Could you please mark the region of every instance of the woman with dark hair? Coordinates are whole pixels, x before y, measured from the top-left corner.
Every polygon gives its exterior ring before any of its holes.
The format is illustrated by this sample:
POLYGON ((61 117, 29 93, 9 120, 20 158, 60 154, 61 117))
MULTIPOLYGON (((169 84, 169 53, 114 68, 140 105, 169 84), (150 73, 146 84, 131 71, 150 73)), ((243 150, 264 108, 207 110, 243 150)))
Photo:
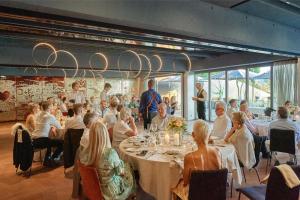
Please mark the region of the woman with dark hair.
POLYGON ((35 129, 36 114, 38 113, 39 109, 39 105, 34 103, 30 103, 29 106, 29 113, 27 117, 26 116, 26 120, 25 125, 29 132, 32 133, 35 129))

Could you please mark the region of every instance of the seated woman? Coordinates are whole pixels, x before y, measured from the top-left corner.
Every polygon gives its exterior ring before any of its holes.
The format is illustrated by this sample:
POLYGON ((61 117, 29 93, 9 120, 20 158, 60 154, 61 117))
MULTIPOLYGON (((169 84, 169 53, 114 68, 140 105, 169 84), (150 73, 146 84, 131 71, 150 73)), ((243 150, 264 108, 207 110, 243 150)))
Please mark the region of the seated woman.
POLYGON ((26 120, 25 125, 29 132, 32 133, 35 129, 35 120, 37 112, 38 114, 39 109, 39 105, 34 103, 30 103, 29 106, 29 114, 26 118, 26 120))
POLYGON ((216 148, 208 146, 209 130, 209 124, 202 120, 198 120, 194 123, 192 135, 198 147, 197 150, 188 154, 184 158, 184 162, 183 181, 179 182, 179 183, 175 189, 173 189, 173 193, 174 193, 183 200, 188 199, 189 188, 189 184, 191 171, 196 170, 217 170, 221 168, 221 159, 220 154, 216 148))
POLYGON ((131 109, 123 107, 120 112, 120 118, 116 123, 113 128, 113 140, 112 145, 118 152, 119 146, 119 145, 121 142, 129 137, 137 135, 137 128, 135 124, 134 119, 131 115, 131 109))
POLYGON ((100 120, 96 120, 98 121, 93 122, 90 128, 89 141, 90 141, 87 147, 80 146, 79 160, 83 164, 87 166, 93 166, 96 168, 99 175, 99 179, 104 200, 123 200, 128 198, 135 190, 135 181, 129 166, 122 161, 115 150, 111 148, 111 145, 108 132, 106 127, 100 120))
POLYGON ((254 140, 252 135, 244 123, 245 123, 246 115, 242 112, 235 112, 232 114, 232 118, 233 126, 230 131, 227 135, 225 139, 226 142, 229 142, 233 144, 236 150, 239 161, 247 168, 249 169, 253 167, 253 166, 256 162, 254 150, 254 140))
POLYGON ((118 113, 117 109, 119 102, 118 98, 116 96, 112 96, 110 99, 110 105, 108 113, 107 111, 103 118, 103 122, 106 124, 110 137, 110 138, 112 142, 113 128, 114 126, 117 121, 119 112, 118 113))
POLYGON ((163 130, 161 131, 167 130, 169 122, 169 115, 167 113, 167 105, 164 103, 160 103, 158 106, 158 114, 152 119, 151 126, 154 125, 158 126, 157 127, 157 130, 163 130))

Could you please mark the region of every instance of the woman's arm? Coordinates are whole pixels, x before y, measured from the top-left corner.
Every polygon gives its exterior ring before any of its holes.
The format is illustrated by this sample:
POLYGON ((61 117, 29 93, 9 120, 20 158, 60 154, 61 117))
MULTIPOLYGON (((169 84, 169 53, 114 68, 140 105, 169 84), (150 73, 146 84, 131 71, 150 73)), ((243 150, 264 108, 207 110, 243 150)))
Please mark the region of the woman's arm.
POLYGON ((184 165, 183 176, 184 186, 188 185, 189 184, 190 174, 190 169, 189 165, 190 167, 188 155, 187 154, 184 158, 184 165))
POLYGON ((130 125, 129 125, 131 129, 132 130, 127 131, 126 134, 126 135, 131 136, 136 136, 137 134, 137 128, 134 121, 134 118, 130 116, 129 119, 129 121, 130 125))
POLYGON ((232 127, 228 134, 226 136, 224 140, 227 142, 229 141, 229 139, 234 133, 236 129, 235 127, 232 127))

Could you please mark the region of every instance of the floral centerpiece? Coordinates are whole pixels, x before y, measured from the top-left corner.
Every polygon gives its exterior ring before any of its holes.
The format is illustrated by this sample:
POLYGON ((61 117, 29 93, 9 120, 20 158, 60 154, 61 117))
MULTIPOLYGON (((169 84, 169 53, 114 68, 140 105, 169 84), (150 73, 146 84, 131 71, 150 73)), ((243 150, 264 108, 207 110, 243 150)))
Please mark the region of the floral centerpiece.
POLYGON ((169 129, 172 133, 172 134, 174 145, 178 146, 182 145, 182 137, 183 133, 187 131, 187 125, 185 119, 180 117, 171 117, 169 120, 168 127, 168 131, 169 129))
POLYGON ((169 120, 168 126, 168 130, 171 130, 175 132, 186 132, 187 130, 187 125, 185 119, 181 117, 171 117, 169 120))

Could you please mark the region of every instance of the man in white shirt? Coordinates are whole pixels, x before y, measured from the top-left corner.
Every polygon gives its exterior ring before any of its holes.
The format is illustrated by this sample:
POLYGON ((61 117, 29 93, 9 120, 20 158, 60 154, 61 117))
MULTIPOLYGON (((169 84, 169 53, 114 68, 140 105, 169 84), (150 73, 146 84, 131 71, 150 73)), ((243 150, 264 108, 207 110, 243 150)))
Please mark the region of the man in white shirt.
POLYGON ((151 126, 155 125, 156 127, 157 125, 157 130, 166 130, 168 126, 169 120, 169 115, 167 113, 167 105, 164 103, 160 103, 158 106, 158 115, 157 115, 152 119, 151 126))
POLYGON ((83 106, 82 104, 74 104, 73 106, 74 116, 66 120, 65 125, 65 130, 70 129, 84 129, 85 127, 82 116, 82 112, 83 106))
POLYGON ((47 150, 44 161, 44 165, 47 166, 52 166, 53 162, 54 159, 58 157, 61 153, 63 149, 63 140, 49 138, 49 134, 50 132, 51 126, 53 126, 61 130, 61 126, 54 116, 50 114, 50 106, 48 102, 43 102, 41 106, 42 110, 38 115, 36 118, 36 125, 35 129, 32 134, 34 148, 47 148, 47 150), (51 148, 53 147, 57 147, 55 151, 51 157, 51 148))
POLYGON ((225 114, 226 107, 225 103, 220 101, 221 102, 217 102, 215 108, 215 112, 217 116, 217 117, 214 122, 213 127, 213 129, 211 133, 212 136, 216 136, 223 139, 230 130, 232 126, 232 123, 228 116, 225 114))
POLYGON ((97 120, 97 114, 93 113, 86 113, 83 118, 83 122, 84 122, 86 128, 85 128, 82 136, 80 142, 80 146, 87 148, 86 147, 88 146, 89 142, 89 129, 92 123, 97 120))
POLYGON ((229 118, 232 119, 232 114, 233 112, 237 112, 238 110, 237 104, 237 100, 235 99, 231 99, 229 102, 230 106, 227 110, 226 113, 229 118))
POLYGON ((86 103, 85 96, 83 92, 81 91, 79 91, 80 86, 78 82, 73 82, 72 85, 72 91, 69 95, 69 101, 73 103, 74 102, 76 104, 80 104, 78 103, 82 104, 86 103))
POLYGON ((300 139, 300 127, 294 122, 288 118, 288 112, 287 108, 283 107, 279 107, 277 112, 278 114, 278 119, 274 121, 269 124, 269 131, 272 129, 289 130, 293 130, 295 133, 295 140, 297 144, 300 139))
POLYGON ((110 83, 105 83, 103 91, 100 93, 100 101, 104 100, 107 101, 108 101, 107 97, 108 99, 108 93, 111 88, 112 87, 110 83))
POLYGON ((107 104, 105 100, 102 100, 100 104, 100 117, 103 118, 104 118, 105 114, 109 111, 109 108, 107 108, 107 104))
MULTIPOLYGON (((295 134, 295 138, 296 150, 298 149, 298 143, 300 139, 300 127, 294 122, 288 118, 289 115, 286 107, 279 107, 277 113, 278 119, 274 121, 269 124, 269 134, 271 129, 288 130, 293 130, 295 134)), ((294 158, 291 154, 290 157, 290 164, 294 164, 294 158)), ((269 141, 270 140, 266 141, 267 146, 269 146, 269 141)), ((276 156, 275 157, 277 160, 276 156)))
POLYGON ((119 151, 119 145, 121 142, 129 137, 137 135, 137 128, 135 124, 134 119, 131 115, 131 110, 128 108, 123 107, 120 112, 120 118, 115 124, 113 128, 113 138, 112 147, 119 151))

